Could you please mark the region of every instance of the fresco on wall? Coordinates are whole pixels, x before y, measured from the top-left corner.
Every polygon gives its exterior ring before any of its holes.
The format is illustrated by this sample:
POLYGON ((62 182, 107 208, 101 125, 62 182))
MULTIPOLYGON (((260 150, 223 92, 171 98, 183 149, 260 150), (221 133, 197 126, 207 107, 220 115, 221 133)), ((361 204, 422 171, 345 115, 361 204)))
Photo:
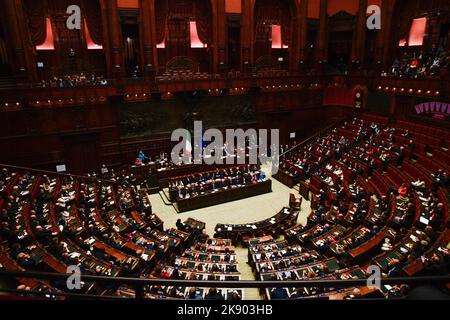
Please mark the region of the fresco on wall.
POLYGON ((213 97, 201 92, 178 93, 171 100, 162 100, 158 98, 154 98, 147 102, 125 103, 120 106, 120 118, 121 136, 125 138, 170 133, 177 128, 181 128, 192 129, 194 119, 203 121, 204 128, 216 127, 216 128, 249 126, 256 123, 256 118, 255 109, 252 100, 251 95, 221 96, 213 97))
POLYGON ((414 100, 414 110, 412 111, 413 115, 421 118, 422 119, 426 118, 443 121, 443 123, 450 123, 450 102, 445 102, 437 98, 420 97, 414 100))

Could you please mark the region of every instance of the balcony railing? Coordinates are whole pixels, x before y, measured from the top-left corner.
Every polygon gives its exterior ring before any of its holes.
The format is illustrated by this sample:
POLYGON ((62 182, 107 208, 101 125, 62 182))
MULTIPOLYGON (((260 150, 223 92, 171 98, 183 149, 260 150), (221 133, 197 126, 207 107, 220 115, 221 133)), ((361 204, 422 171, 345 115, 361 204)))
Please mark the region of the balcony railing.
POLYGON ((408 78, 355 75, 346 76, 340 75, 297 74, 280 77, 272 76, 242 75, 238 77, 229 77, 225 75, 212 76, 206 79, 175 80, 161 81, 146 80, 141 78, 131 79, 109 79, 107 85, 101 85, 54 88, 49 86, 44 88, 29 86, 24 86, 0 91, 0 107, 8 106, 12 108, 18 107, 19 109, 26 104, 38 107, 46 106, 85 105, 106 103, 108 97, 119 96, 136 95, 144 100, 150 99, 152 93, 168 93, 214 89, 225 90, 237 88, 244 88, 243 93, 252 88, 265 88, 269 87, 273 90, 303 90, 314 84, 326 86, 336 82, 341 83, 350 87, 359 84, 367 86, 372 91, 383 91, 398 94, 425 96, 441 96, 450 91, 450 82, 438 78, 422 79, 412 79, 408 78))
MULTIPOLYGON (((345 288, 357 286, 368 286, 368 279, 334 280, 307 280, 285 281, 203 281, 155 279, 139 278, 115 277, 85 275, 81 275, 80 280, 84 282, 95 283, 100 283, 114 285, 127 285, 134 289, 136 299, 144 299, 144 287, 149 286, 201 287, 202 288, 225 288, 229 289, 238 288, 300 288, 305 287, 328 288, 345 288)), ((445 285, 450 283, 450 275, 440 276, 402 277, 380 278, 380 285, 397 285, 401 284, 414 285, 445 285)), ((0 279, 5 280, 10 280, 16 278, 24 278, 47 281, 56 280, 66 280, 73 274, 61 274, 41 272, 6 271, 0 269, 0 279)), ((0 292, 16 295, 41 295, 46 296, 50 295, 68 297, 74 297, 86 299, 125 299, 115 296, 100 296, 89 294, 82 294, 66 292, 54 293, 31 291, 15 290, 0 288, 0 292)))

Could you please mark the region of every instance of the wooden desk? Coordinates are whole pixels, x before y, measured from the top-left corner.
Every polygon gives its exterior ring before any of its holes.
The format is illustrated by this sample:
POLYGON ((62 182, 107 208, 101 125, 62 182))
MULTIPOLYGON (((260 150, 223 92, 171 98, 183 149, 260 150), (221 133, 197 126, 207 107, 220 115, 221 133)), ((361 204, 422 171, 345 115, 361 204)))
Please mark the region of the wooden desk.
POLYGON ((184 225, 188 226, 191 229, 195 229, 201 231, 202 231, 205 229, 206 225, 207 224, 201 221, 196 220, 192 218, 188 218, 184 223, 184 225))
MULTIPOLYGON (((346 298, 347 294, 353 294, 353 290, 356 288, 347 288, 341 292, 329 295, 329 300, 342 300, 346 298)), ((363 287, 359 288, 361 295, 355 299, 361 297, 366 298, 368 296, 377 292, 379 292, 379 289, 375 288, 363 287)))
MULTIPOLYGON (((423 255, 429 258, 433 253, 435 251, 436 251, 439 246, 446 246, 450 240, 450 229, 446 228, 439 237, 433 246, 429 249, 428 248, 427 252, 423 255)), ((426 266, 422 261, 421 258, 419 258, 402 269, 409 276, 413 276, 417 274, 423 270, 426 266)))
POLYGON ((189 175, 209 171, 216 168, 230 167, 233 165, 216 165, 212 166, 204 164, 189 164, 158 169, 158 165, 154 163, 147 164, 138 166, 131 166, 130 170, 136 178, 137 182, 140 183, 146 180, 151 180, 151 187, 157 187, 164 188, 168 187, 169 179, 181 176, 189 175), (149 175, 149 171, 151 171, 151 175, 149 175))
POLYGON ((223 190, 218 191, 214 193, 210 193, 190 198, 178 200, 174 205, 174 207, 178 213, 187 211, 194 210, 219 204, 238 200, 254 196, 272 192, 272 182, 270 179, 253 185, 247 185, 242 187, 230 188, 223 190))
POLYGON ((94 273, 96 272, 96 267, 100 267, 102 275, 107 275, 115 277, 120 273, 120 269, 116 267, 113 268, 111 264, 102 260, 89 255, 83 250, 66 238, 65 240, 63 241, 67 243, 67 248, 70 254, 77 253, 79 254, 79 258, 81 263, 89 270, 94 273))
POLYGON ((349 251, 349 253, 350 257, 354 260, 363 259, 364 257, 369 255, 383 242, 386 237, 391 238, 392 238, 392 231, 389 227, 385 227, 377 234, 364 243, 357 247, 349 251))
POLYGON ((98 249, 103 250, 107 254, 118 259, 122 262, 123 262, 129 259, 132 261, 131 268, 129 269, 134 270, 139 263, 139 260, 133 257, 129 256, 118 250, 109 246, 109 245, 95 238, 94 237, 95 240, 91 245, 98 249))
POLYGON ((300 183, 299 192, 302 197, 309 201, 309 187, 307 183, 305 181, 301 181, 300 183))
MULTIPOLYGON (((4 268, 9 271, 26 271, 19 265, 18 265, 16 261, 11 258, 8 253, 4 252, 0 252, 0 263, 3 267, 4 268)), ((28 286, 32 290, 38 288, 40 284, 39 282, 33 279, 25 278, 18 278, 17 280, 22 284, 28 286)))
POLYGON ((280 232, 282 228, 288 228, 295 224, 298 216, 299 212, 286 207, 272 217, 255 223, 252 223, 235 225, 223 224, 217 224, 215 231, 224 236, 238 241, 242 240, 245 242, 256 237, 257 233, 262 233, 262 236, 280 232))
POLYGON ((290 188, 292 188, 297 184, 300 179, 298 177, 297 179, 293 176, 283 171, 279 171, 277 174, 273 175, 273 178, 277 180, 290 188))
MULTIPOLYGON (((170 228, 172 229, 166 230, 166 232, 167 234, 175 239, 179 239, 179 240, 183 247, 184 246, 190 244, 191 240, 191 233, 181 231, 175 228, 170 228)), ((178 246, 177 243, 176 246, 178 246)))
POLYGON ((249 242, 249 246, 254 246, 262 243, 274 241, 273 237, 270 235, 266 235, 261 237, 249 239, 248 244, 249 242))
MULTIPOLYGON (((123 241, 123 245, 122 248, 126 248, 130 250, 135 252, 137 256, 138 251, 139 252, 141 252, 141 254, 145 254, 146 256, 146 262, 148 262, 152 261, 156 254, 154 250, 151 250, 151 251, 143 247, 137 245, 133 242, 127 241, 125 239, 121 238, 121 241, 123 241)), ((140 259, 144 259, 141 255, 140 259)))

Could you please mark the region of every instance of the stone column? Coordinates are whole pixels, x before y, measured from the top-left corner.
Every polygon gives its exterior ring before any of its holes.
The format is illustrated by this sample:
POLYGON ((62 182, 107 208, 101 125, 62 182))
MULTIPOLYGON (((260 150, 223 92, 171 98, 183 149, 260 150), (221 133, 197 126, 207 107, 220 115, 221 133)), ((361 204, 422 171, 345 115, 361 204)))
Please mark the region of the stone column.
POLYGON ((254 62, 253 52, 254 46, 254 8, 255 0, 242 0, 241 30, 241 71, 246 72, 251 72, 254 62))
POLYGON ((100 6, 102 22, 103 44, 102 43, 105 59, 106 69, 108 79, 113 77, 111 55, 109 36, 109 26, 108 11, 107 4, 108 0, 100 0, 100 6))
POLYGON ((376 52, 375 56, 376 62, 376 67, 377 73, 380 73, 382 70, 387 71, 388 66, 389 50, 390 46, 392 45, 391 30, 392 23, 391 22, 394 7, 395 3, 395 0, 383 0, 381 6, 381 30, 377 30, 376 41, 376 52))
POLYGON ((142 35, 141 55, 143 58, 143 72, 145 77, 150 77, 154 76, 155 72, 155 59, 156 43, 154 35, 152 31, 152 23, 155 19, 154 0, 141 0, 141 12, 140 31, 142 35))
POLYGON ((214 74, 218 72, 223 73, 227 71, 227 58, 226 54, 227 40, 226 23, 225 4, 225 0, 212 0, 212 9, 213 13, 212 20, 212 31, 213 59, 213 65, 211 69, 214 74))
POLYGON ((121 25, 119 13, 117 4, 117 0, 108 0, 107 3, 109 22, 110 47, 111 51, 112 72, 114 77, 119 78, 123 77, 125 72, 123 53, 123 45, 121 29, 121 25))
POLYGON ((320 0, 319 28, 318 41, 316 57, 316 61, 319 65, 323 65, 327 61, 328 47, 328 21, 327 9, 328 5, 327 4, 327 0, 320 0))
POLYGON ((352 66, 356 69, 360 68, 364 62, 365 45, 366 31, 367 30, 366 23, 367 0, 359 0, 359 6, 358 11, 356 17, 356 23, 353 36, 352 54, 351 57, 352 66))
POLYGON ((19 79, 37 80, 36 62, 34 56, 34 50, 31 41, 27 41, 29 32, 27 26, 24 22, 27 21, 25 14, 23 11, 23 5, 21 0, 2 0, 3 15, 2 19, 7 33, 6 39, 8 40, 11 50, 9 51, 12 55, 12 59, 14 63, 13 74, 19 79))
POLYGON ((299 56, 300 60, 300 63, 304 62, 306 58, 306 52, 307 30, 308 0, 301 0, 300 9, 299 23, 300 31, 299 43, 300 45, 300 52, 299 56))

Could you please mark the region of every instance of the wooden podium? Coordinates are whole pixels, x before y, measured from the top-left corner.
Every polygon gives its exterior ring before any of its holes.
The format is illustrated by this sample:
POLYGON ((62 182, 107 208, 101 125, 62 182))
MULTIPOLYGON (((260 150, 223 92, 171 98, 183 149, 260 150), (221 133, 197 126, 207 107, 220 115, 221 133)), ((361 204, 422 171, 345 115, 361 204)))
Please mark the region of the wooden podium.
POLYGON ((309 188, 308 184, 304 181, 300 181, 300 185, 299 190, 300 195, 305 198, 305 199, 309 201, 309 188))

